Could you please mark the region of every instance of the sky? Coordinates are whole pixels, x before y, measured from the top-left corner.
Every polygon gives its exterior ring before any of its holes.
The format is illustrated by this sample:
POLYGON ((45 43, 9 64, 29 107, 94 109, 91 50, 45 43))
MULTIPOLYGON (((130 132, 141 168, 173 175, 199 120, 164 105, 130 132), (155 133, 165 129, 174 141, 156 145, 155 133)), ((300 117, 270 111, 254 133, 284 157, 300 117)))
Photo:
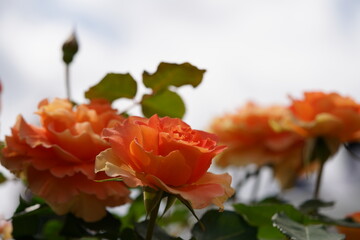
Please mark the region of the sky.
MULTIPOLYGON (((289 96, 301 97, 303 92, 318 90, 329 92, 335 91, 360 101, 360 0, 304 0, 300 1, 262 0, 134 0, 130 1, 116 0, 99 1, 93 0, 55 0, 51 1, 31 0, 0 0, 0 78, 3 85, 0 134, 1 138, 8 134, 18 114, 22 114, 29 122, 36 122, 35 112, 38 103, 44 98, 65 97, 64 67, 61 61, 61 45, 75 28, 81 48, 71 67, 71 86, 73 99, 78 102, 84 102, 83 92, 99 81, 109 72, 130 73, 140 84, 138 98, 147 91, 141 86, 142 71, 154 72, 160 62, 182 63, 189 62, 201 69, 206 69, 203 81, 195 90, 190 86, 180 88, 179 92, 186 102, 187 110, 184 120, 194 128, 206 129, 213 118, 226 112, 230 112, 250 101, 265 105, 289 103, 289 96)), ((119 100, 115 105, 121 111, 131 103, 119 100)), ((135 108, 132 114, 138 114, 140 110, 135 108)))

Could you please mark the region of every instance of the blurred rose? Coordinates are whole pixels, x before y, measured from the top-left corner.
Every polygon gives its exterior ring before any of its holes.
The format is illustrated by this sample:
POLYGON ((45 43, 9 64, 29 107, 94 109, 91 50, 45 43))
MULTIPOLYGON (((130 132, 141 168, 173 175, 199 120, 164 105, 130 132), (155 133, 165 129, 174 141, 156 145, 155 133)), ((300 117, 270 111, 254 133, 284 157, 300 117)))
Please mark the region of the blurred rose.
POLYGON ((6 146, 3 150, 2 164, 11 171, 19 176, 24 174, 31 192, 45 199, 57 214, 73 213, 87 221, 97 221, 105 215, 105 207, 121 205, 128 201, 129 190, 122 183, 112 182, 96 183, 94 179, 100 177, 94 173, 94 162, 97 154, 109 147, 108 143, 101 138, 100 134, 104 127, 112 127, 115 123, 124 120, 111 107, 109 103, 100 100, 74 107, 68 100, 56 99, 50 103, 46 100, 40 101, 38 113, 40 117, 41 127, 28 124, 22 117, 18 116, 16 123, 12 130, 12 135, 6 137, 6 146))
POLYGON ((172 194, 179 195, 186 200, 190 202, 193 208, 203 208, 213 203, 222 208, 225 200, 232 195, 234 191, 230 186, 231 181, 231 177, 227 174, 218 175, 207 172, 211 164, 213 157, 224 149, 223 145, 218 147, 215 135, 200 131, 191 129, 188 125, 180 120, 166 117, 160 118, 155 115, 149 119, 137 117, 130 117, 113 128, 105 129, 103 133, 103 138, 110 142, 111 148, 103 152, 97 157, 96 164, 97 171, 105 171, 110 177, 121 176, 130 187, 139 186, 147 186, 157 190, 159 189, 172 194))
MULTIPOLYGON (((340 226, 337 226, 338 231, 346 236, 346 240, 359 240, 360 236, 360 228, 356 228, 340 226)), ((360 212, 356 212, 348 216, 349 219, 354 222, 359 223, 360 223, 360 212)))
POLYGON ((352 99, 348 97, 344 97, 336 93, 310 92, 304 92, 304 99, 300 100, 293 99, 290 108, 293 114, 293 118, 285 122, 285 126, 303 136, 309 138, 320 137, 336 139, 341 142, 346 142, 355 140, 359 140, 360 124, 360 105, 352 99))
POLYGON ((258 166, 269 165, 273 166, 275 176, 279 181, 283 188, 291 187, 296 177, 304 171, 302 155, 302 151, 304 144, 304 139, 297 134, 289 131, 276 132, 270 122, 277 122, 291 114, 287 108, 280 106, 261 107, 253 103, 249 103, 233 114, 229 114, 216 118, 211 125, 211 131, 218 135, 220 142, 229 146, 216 160, 217 164, 222 167, 233 166, 242 166, 250 164, 255 164, 258 166))
POLYGON ((8 240, 13 239, 12 234, 13 228, 11 222, 7 221, 1 217, 0 218, 0 239, 4 240, 8 240))

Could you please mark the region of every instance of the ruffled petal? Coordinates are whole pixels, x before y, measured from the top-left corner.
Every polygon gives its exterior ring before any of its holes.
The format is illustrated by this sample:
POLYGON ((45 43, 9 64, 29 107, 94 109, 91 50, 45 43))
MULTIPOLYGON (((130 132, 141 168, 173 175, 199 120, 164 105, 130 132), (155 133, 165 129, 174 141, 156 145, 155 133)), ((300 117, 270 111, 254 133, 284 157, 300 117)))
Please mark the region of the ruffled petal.
POLYGON ((179 195, 186 200, 189 201, 194 209, 199 209, 204 208, 208 206, 212 203, 216 205, 221 209, 223 209, 223 202, 233 195, 234 191, 230 186, 231 176, 227 174, 218 175, 210 173, 206 174, 197 182, 193 184, 179 187, 171 187, 167 185, 159 179, 154 176, 150 175, 146 176, 147 181, 153 185, 157 186, 161 189, 165 191, 175 195, 179 195))

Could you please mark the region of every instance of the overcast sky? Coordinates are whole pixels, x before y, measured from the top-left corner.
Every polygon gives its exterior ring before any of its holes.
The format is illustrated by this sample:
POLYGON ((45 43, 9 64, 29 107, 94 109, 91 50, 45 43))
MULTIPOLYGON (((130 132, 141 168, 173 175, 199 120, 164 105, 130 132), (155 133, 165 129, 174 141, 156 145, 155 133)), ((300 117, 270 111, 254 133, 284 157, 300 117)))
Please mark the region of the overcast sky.
MULTIPOLYGON (((80 50, 71 68, 72 84, 72 94, 77 102, 84 102, 83 93, 109 72, 129 73, 140 82, 143 70, 153 72, 161 61, 178 63, 189 62, 198 67, 207 70, 202 83, 197 89, 186 87, 179 90, 187 105, 185 121, 195 128, 205 129, 214 116, 234 110, 249 100, 263 104, 288 103, 288 95, 299 96, 306 90, 336 91, 360 101, 360 0, 304 0, 300 1, 260 0, 133 0, 129 1, 117 0, 98 1, 92 0, 55 0, 51 1, 33 0, 0 0, 0 75, 3 85, 1 121, 1 137, 9 133, 17 115, 21 112, 30 123, 36 119, 33 114, 39 101, 44 98, 65 97, 64 70, 61 60, 61 45, 75 27, 80 45, 80 50)), ((127 102, 117 102, 116 107, 126 108, 127 102)), ((138 98, 145 90, 140 88, 138 98)))

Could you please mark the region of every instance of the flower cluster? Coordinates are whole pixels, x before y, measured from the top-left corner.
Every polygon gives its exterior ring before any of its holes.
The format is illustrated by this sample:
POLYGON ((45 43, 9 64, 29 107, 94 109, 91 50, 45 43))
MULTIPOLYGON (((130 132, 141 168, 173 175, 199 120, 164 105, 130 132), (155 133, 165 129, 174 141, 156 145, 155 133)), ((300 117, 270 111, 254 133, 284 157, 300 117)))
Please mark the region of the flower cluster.
POLYGON ((27 123, 22 116, 18 116, 17 120, 12 130, 12 135, 6 137, 6 146, 3 150, 2 165, 17 175, 25 179, 31 191, 45 200, 53 209, 56 213, 61 214, 71 212, 87 221, 97 221, 105 215, 105 207, 121 205, 129 201, 129 190, 123 183, 113 182, 98 183, 93 180, 103 176, 97 176, 94 172, 95 159, 98 154, 109 147, 108 143, 100 137, 103 128, 114 126, 116 122, 120 122, 124 119, 116 113, 106 101, 93 101, 89 104, 84 104, 74 107, 70 101, 61 99, 56 99, 51 102, 44 100, 40 102, 37 113, 40 117, 41 128, 27 123))
POLYGON ((179 119, 166 117, 160 118, 156 115, 150 118, 134 117, 125 118, 117 114, 107 101, 94 100, 89 104, 84 104, 74 107, 68 100, 56 99, 52 103, 45 100, 40 103, 37 113, 40 117, 41 127, 28 124, 21 115, 12 129, 12 135, 6 138, 6 146, 3 150, 2 164, 18 176, 22 176, 26 181, 31 191, 45 200, 57 214, 64 214, 70 212, 87 221, 97 221, 105 215, 105 207, 122 205, 130 200, 128 187, 145 186, 179 196, 189 202, 192 208, 203 208, 212 203, 223 209, 223 202, 235 192, 230 186, 231 178, 228 174, 217 175, 207 172, 213 157, 222 151, 226 147, 218 146, 215 135, 201 131, 191 129, 189 125, 179 119), (106 180, 107 176, 102 171, 111 176, 120 176, 125 182, 110 181, 96 182, 96 179, 106 180))
MULTIPOLYGON (((273 167, 275 175, 280 181, 283 188, 290 187, 297 176, 306 171, 313 170, 315 165, 304 165, 304 158, 310 154, 310 160, 317 160, 312 152, 308 153, 310 142, 314 142, 314 139, 320 139, 325 142, 325 146, 329 153, 327 157, 336 152, 340 143, 358 140, 360 135, 360 105, 350 98, 342 96, 336 93, 310 92, 305 92, 303 100, 292 99, 290 106, 277 106, 261 107, 251 102, 233 114, 229 114, 216 118, 211 125, 211 130, 219 136, 221 142, 228 145, 228 149, 223 152, 216 161, 218 165, 224 167, 231 165, 236 165, 240 166, 250 164, 261 166, 268 164, 273 167)), ((313 144, 311 149, 318 147, 313 144)))

